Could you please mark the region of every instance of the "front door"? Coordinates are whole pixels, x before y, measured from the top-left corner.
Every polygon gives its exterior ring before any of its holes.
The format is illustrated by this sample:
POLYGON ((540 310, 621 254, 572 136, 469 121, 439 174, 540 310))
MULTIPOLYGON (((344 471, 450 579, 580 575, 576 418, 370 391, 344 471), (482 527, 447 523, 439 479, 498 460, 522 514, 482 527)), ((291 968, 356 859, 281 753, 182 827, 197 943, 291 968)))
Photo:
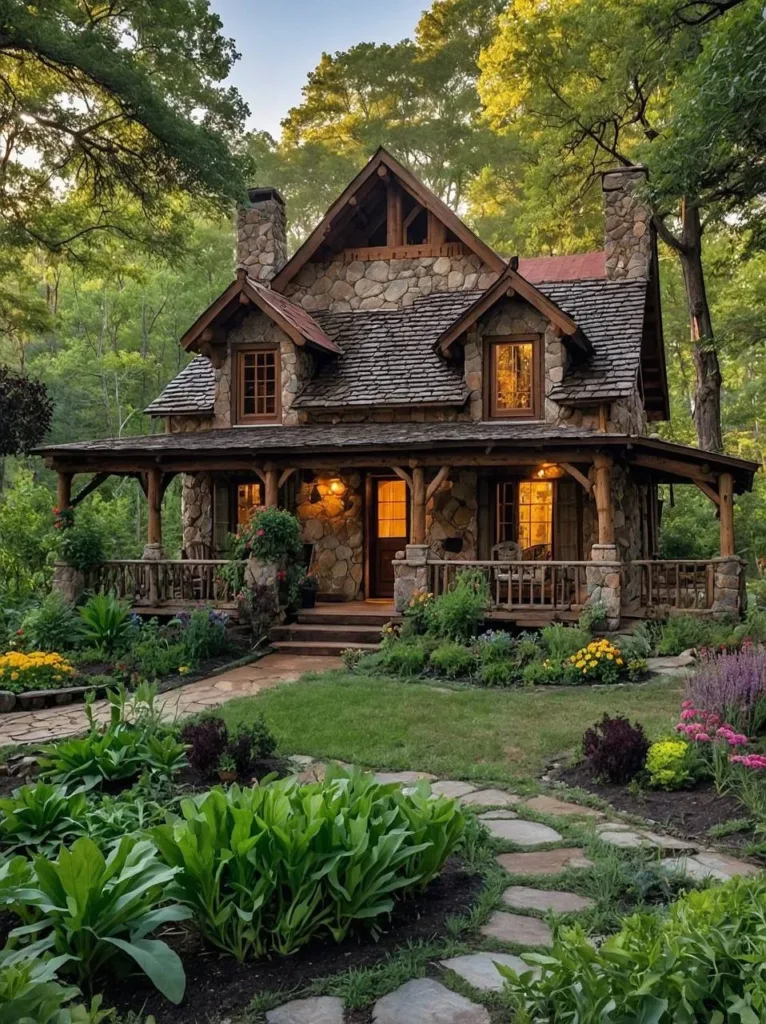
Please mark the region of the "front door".
POLYGON ((403 550, 408 541, 409 502, 406 482, 397 478, 384 479, 376 478, 371 481, 372 485, 370 525, 370 559, 371 597, 393 597, 394 587, 394 574, 392 562, 397 552, 403 550))

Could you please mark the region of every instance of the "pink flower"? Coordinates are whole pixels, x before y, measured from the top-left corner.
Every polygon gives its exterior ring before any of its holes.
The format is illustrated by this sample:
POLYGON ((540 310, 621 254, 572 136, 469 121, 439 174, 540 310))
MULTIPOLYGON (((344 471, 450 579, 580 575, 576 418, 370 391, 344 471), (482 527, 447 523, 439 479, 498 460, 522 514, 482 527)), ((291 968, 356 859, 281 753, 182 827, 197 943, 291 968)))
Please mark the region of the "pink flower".
POLYGON ((696 714, 696 712, 693 708, 689 708, 681 712, 681 721, 687 721, 694 718, 696 714))
POLYGON ((692 737, 694 741, 699 742, 710 742, 710 737, 707 733, 703 732, 698 732, 692 737))
POLYGON ((755 770, 766 770, 766 756, 757 754, 752 754, 748 755, 734 755, 730 757, 730 762, 741 764, 745 767, 755 770))
POLYGON ((689 699, 683 701, 681 706, 685 709, 688 708, 693 708, 694 704, 693 700, 689 699))
POLYGON ((257 536, 261 537, 265 535, 265 530, 262 528, 257 530, 257 536))

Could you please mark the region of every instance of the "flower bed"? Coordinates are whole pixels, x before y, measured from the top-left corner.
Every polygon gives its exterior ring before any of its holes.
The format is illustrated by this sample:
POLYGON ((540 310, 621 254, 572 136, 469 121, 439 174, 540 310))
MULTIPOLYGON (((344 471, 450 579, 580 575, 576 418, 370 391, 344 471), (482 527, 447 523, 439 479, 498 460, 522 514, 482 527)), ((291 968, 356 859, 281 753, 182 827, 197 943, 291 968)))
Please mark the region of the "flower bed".
POLYGON ((70 686, 76 671, 70 662, 57 652, 34 651, 29 653, 18 651, 11 651, 0 657, 0 689, 19 694, 31 691, 52 690, 70 686))

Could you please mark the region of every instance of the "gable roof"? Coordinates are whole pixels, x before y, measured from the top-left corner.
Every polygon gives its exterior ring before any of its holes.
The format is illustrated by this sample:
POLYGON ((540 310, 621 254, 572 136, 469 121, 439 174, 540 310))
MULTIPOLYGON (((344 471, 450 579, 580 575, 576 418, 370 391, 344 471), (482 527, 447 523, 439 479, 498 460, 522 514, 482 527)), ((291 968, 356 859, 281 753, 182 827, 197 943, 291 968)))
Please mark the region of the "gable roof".
POLYGON ((232 283, 200 316, 181 338, 181 346, 187 350, 206 352, 206 347, 212 343, 215 337, 215 329, 222 326, 241 309, 243 304, 252 303, 287 333, 297 345, 303 345, 307 343, 335 354, 339 351, 332 340, 326 335, 308 312, 250 278, 242 271, 232 283))
POLYGON ((523 258, 519 260, 518 273, 533 285, 548 282, 578 281, 592 279, 606 279, 606 252, 603 250, 591 252, 554 256, 523 258))
POLYGON ((213 412, 216 382, 213 365, 206 356, 197 355, 191 361, 164 389, 161 394, 143 411, 152 416, 175 415, 189 415, 210 416, 213 412))
POLYGON ((399 182, 426 210, 431 212, 450 231, 486 264, 496 271, 501 273, 505 266, 503 259, 486 244, 441 200, 383 147, 379 147, 374 155, 329 208, 322 219, 292 257, 272 279, 272 287, 277 291, 282 291, 326 239, 328 234, 337 226, 337 221, 346 210, 351 208, 351 203, 381 168, 392 174, 399 182))

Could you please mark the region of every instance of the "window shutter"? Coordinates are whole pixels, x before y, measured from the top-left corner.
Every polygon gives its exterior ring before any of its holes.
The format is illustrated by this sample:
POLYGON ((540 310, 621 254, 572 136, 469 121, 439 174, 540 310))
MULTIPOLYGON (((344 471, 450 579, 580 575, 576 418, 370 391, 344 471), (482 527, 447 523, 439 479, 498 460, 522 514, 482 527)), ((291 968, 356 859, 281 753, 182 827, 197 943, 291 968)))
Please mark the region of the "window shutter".
POLYGON ((232 528, 230 520, 231 510, 231 496, 230 485, 226 482, 216 482, 214 494, 214 509, 213 544, 215 555, 219 558, 227 553, 229 542, 229 534, 232 528))
POLYGON ((581 561, 581 533, 581 488, 578 482, 571 478, 565 477, 558 480, 556 485, 554 517, 554 559, 564 561, 581 561))

